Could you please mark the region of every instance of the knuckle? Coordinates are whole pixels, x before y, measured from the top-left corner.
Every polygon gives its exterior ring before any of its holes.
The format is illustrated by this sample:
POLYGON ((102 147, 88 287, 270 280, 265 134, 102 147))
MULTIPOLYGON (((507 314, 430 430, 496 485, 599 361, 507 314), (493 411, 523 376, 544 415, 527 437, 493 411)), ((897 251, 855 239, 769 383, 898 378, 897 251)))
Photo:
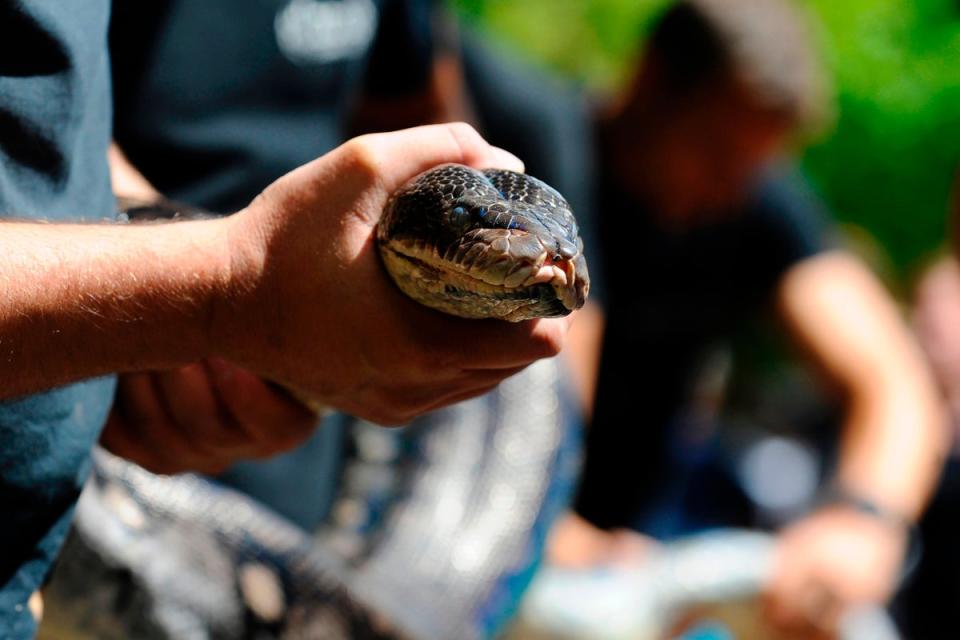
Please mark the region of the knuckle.
POLYGON ((364 135, 350 140, 343 145, 343 151, 346 157, 350 169, 358 175, 371 180, 376 180, 381 173, 381 161, 374 135, 364 135))
POLYGON ((449 131, 458 141, 465 142, 472 142, 481 141, 482 139, 480 135, 474 127, 468 123, 461 121, 446 123, 446 125, 449 131))
POLYGON ((467 123, 463 122, 453 122, 445 125, 450 136, 458 148, 461 156, 465 161, 469 161, 475 158, 486 145, 484 140, 474 127, 467 123))

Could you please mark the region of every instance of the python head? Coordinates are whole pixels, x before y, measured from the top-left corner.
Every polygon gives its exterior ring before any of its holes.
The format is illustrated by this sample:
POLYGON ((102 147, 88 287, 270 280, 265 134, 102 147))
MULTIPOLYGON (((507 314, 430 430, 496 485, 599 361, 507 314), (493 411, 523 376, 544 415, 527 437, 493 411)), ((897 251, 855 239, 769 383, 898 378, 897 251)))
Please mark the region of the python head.
POLYGON ((430 307, 464 318, 496 318, 516 322, 539 317, 562 317, 583 306, 589 291, 589 276, 576 221, 567 202, 558 192, 541 181, 524 174, 503 170, 478 170, 449 163, 421 174, 392 194, 378 227, 377 238, 384 265, 398 286, 411 298, 430 307))

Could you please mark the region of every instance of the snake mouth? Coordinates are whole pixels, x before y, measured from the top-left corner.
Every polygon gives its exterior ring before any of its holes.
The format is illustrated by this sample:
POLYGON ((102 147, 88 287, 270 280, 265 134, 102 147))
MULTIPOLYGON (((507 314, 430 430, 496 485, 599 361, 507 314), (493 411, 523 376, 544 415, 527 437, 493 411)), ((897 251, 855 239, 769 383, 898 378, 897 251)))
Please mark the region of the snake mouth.
POLYGON ((567 315, 584 304, 589 282, 578 270, 578 265, 586 264, 579 255, 569 259, 551 255, 539 240, 521 231, 511 231, 508 238, 502 233, 493 238, 477 238, 470 242, 458 244, 442 252, 435 247, 420 240, 395 239, 381 246, 385 260, 392 261, 394 266, 411 275, 412 286, 422 290, 417 294, 407 291, 416 298, 429 297, 431 293, 442 288, 443 294, 458 303, 457 314, 472 317, 470 306, 501 305, 536 306, 540 315, 551 317, 567 315), (517 252, 507 252, 512 245, 517 252))

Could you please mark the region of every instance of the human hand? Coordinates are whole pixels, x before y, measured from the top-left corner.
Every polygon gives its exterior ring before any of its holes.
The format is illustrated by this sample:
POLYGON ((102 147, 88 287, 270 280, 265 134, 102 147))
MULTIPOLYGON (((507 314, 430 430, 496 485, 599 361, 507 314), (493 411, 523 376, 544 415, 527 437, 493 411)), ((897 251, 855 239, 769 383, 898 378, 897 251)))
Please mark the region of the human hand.
POLYGON ((275 182, 246 209, 229 219, 227 242, 231 257, 228 297, 214 313, 214 351, 270 379, 277 380, 322 403, 382 424, 401 424, 426 411, 485 393, 535 360, 556 355, 562 347, 568 324, 567 320, 538 320, 515 324, 457 319, 425 308, 404 296, 387 277, 375 247, 375 228, 390 194, 418 173, 443 163, 454 162, 476 167, 523 168, 517 158, 490 146, 467 124, 433 126, 359 137, 275 182))
POLYGON ((895 589, 906 546, 906 533, 892 523, 850 507, 837 505, 822 509, 792 525, 781 533, 778 545, 774 576, 764 595, 764 610, 769 623, 788 638, 815 640, 834 638, 842 615, 853 606, 867 604, 883 604, 895 589))
POLYGON ((548 538, 546 552, 548 561, 552 566, 573 570, 591 570, 602 567, 624 567, 642 565, 659 546, 658 542, 652 538, 633 531, 622 529, 607 531, 598 528, 577 514, 572 512, 561 517, 553 527, 548 538))
POLYGON ((211 359, 173 370, 120 375, 118 383, 117 399, 101 438, 101 444, 109 450, 154 472, 169 474, 187 471, 196 471, 212 474, 220 473, 237 460, 267 457, 292 448, 310 436, 319 419, 315 414, 280 390, 240 367, 218 359, 211 359))

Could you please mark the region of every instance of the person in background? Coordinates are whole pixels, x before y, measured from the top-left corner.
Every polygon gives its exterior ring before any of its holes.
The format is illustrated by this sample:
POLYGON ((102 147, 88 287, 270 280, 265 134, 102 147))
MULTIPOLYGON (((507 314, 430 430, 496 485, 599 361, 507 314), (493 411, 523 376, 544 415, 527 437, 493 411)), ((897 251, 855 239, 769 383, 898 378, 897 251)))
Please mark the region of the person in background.
MULTIPOLYGON (((765 616, 778 628, 801 637, 818 637, 834 629, 843 612, 855 604, 886 602, 897 583, 910 532, 936 484, 946 447, 942 405, 926 363, 887 292, 861 261, 830 240, 830 230, 816 201, 792 172, 775 165, 797 133, 821 117, 826 94, 803 22, 793 8, 781 0, 683 0, 670 6, 656 23, 627 89, 598 119, 598 225, 604 278, 605 323, 579 323, 576 332, 602 335, 602 350, 584 470, 573 516, 558 528, 551 543, 555 562, 576 566, 625 561, 638 554, 638 538, 622 532, 632 530, 667 537, 681 533, 663 513, 679 466, 677 450, 684 443, 682 413, 705 355, 750 320, 771 309, 840 397, 845 411, 833 479, 816 508, 780 532, 775 576, 765 592, 765 616)), ((591 343, 573 338, 570 345, 591 343)))

